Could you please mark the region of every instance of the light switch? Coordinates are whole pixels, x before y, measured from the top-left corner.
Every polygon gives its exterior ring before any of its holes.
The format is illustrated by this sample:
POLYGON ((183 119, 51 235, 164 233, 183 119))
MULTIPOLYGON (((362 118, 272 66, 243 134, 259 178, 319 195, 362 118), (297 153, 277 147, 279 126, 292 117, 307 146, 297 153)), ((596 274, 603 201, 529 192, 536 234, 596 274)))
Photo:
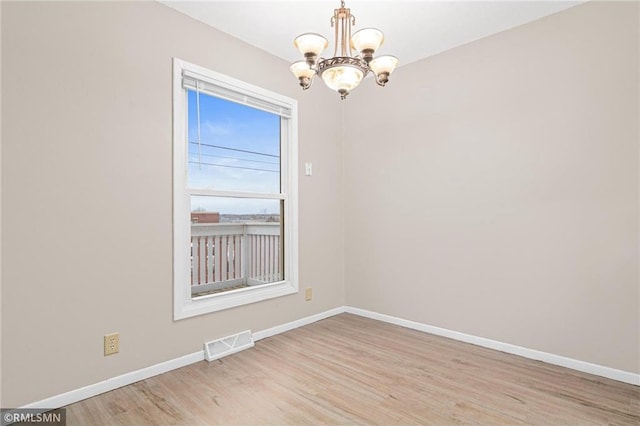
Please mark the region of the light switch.
POLYGON ((307 162, 306 164, 305 162, 305 175, 307 176, 311 176, 312 174, 312 164, 311 162, 307 162))

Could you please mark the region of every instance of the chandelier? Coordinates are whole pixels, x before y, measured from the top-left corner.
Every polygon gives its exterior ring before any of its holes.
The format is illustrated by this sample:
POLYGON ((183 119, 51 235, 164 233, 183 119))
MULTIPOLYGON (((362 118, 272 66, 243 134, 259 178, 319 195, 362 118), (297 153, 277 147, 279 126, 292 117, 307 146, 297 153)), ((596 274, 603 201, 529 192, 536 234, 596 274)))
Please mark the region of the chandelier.
POLYGON ((382 45, 384 38, 383 34, 380 30, 373 28, 364 28, 351 35, 351 28, 355 23, 355 18, 342 0, 340 8, 334 10, 334 14, 331 19, 331 26, 335 28, 335 40, 333 57, 326 59, 319 56, 327 48, 328 42, 326 38, 316 33, 305 33, 298 36, 294 41, 294 45, 304 56, 305 60, 295 62, 289 68, 297 78, 303 90, 307 90, 311 85, 315 74, 319 75, 329 88, 338 92, 344 100, 350 91, 357 87, 365 76, 371 71, 378 85, 385 86, 390 75, 398 64, 398 58, 389 55, 374 57, 375 51, 382 45), (354 57, 353 51, 358 52, 354 57))

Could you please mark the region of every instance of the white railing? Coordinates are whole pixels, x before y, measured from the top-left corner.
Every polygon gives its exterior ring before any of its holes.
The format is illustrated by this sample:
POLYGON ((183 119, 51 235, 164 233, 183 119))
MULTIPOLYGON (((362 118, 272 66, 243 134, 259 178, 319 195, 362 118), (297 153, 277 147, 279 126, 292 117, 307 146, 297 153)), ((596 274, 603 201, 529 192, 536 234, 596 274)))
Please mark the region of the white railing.
POLYGON ((191 224, 191 283, 192 295, 205 292, 249 285, 263 284, 282 280, 282 248, 280 242, 280 223, 200 224, 191 224))

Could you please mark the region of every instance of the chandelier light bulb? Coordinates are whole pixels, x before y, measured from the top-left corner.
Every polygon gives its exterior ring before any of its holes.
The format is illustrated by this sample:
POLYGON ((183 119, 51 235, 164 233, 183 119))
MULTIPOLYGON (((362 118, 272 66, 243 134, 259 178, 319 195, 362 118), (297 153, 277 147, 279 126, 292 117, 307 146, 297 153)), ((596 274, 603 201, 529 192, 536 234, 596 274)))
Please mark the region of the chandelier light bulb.
POLYGON ((378 83, 383 86, 388 82, 388 78, 390 74, 394 71, 398 63, 398 59, 394 56, 388 55, 384 55, 386 56, 381 56, 374 59, 369 63, 370 68, 375 75, 378 83))
POLYGON ((340 94, 343 100, 351 90, 358 86, 364 77, 364 73, 359 69, 352 66, 345 65, 343 66, 337 66, 329 68, 322 73, 322 79, 329 88, 336 91, 340 94))
POLYGON ((313 77, 315 72, 309 65, 306 61, 298 61, 290 65, 291 71, 299 80, 301 86, 305 90, 309 88, 313 77))
POLYGON ((304 56, 309 64, 313 66, 318 56, 328 47, 328 40, 324 37, 315 33, 305 33, 298 36, 294 41, 294 45, 304 56))
POLYGON ((314 70, 310 68, 308 64, 304 61, 298 61, 290 65, 290 69, 297 78, 303 77, 307 77, 309 78, 313 76, 315 72, 314 70))
POLYGON ((370 62, 373 57, 374 52, 381 46, 384 40, 384 35, 380 30, 373 28, 365 28, 354 33, 351 39, 351 47, 360 53, 365 61, 370 62))

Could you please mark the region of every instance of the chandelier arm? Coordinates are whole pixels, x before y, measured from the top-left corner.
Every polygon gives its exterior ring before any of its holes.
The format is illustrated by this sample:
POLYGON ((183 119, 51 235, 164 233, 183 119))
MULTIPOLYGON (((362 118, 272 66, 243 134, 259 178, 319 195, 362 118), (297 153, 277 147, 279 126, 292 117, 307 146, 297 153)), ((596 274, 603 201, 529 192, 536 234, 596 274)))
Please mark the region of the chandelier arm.
POLYGON ((345 21, 344 17, 340 17, 340 56, 346 56, 346 50, 344 37, 346 29, 345 21))
POLYGON ((309 78, 308 84, 306 84, 303 88, 303 90, 305 90, 309 89, 312 85, 315 78, 315 74, 309 78))
POLYGON ((351 15, 347 18, 351 18, 349 19, 348 32, 348 39, 347 37, 348 42, 347 47, 348 45, 348 55, 353 57, 353 53, 351 48, 352 28, 355 24, 355 15, 351 15))
POLYGON ((338 56, 338 40, 340 33, 339 24, 340 26, 340 18, 338 15, 338 10, 337 8, 334 12, 333 18, 331 20, 331 25, 333 28, 333 57, 338 56))
POLYGON ((388 81, 389 73, 385 72, 380 73, 380 75, 375 74, 372 70, 372 74, 374 75, 376 82, 379 86, 384 87, 388 81))
POLYGON ((347 56, 351 56, 350 45, 351 20, 351 16, 352 15, 348 14, 345 17, 345 30, 343 34, 343 41, 345 49, 345 55, 347 56))

